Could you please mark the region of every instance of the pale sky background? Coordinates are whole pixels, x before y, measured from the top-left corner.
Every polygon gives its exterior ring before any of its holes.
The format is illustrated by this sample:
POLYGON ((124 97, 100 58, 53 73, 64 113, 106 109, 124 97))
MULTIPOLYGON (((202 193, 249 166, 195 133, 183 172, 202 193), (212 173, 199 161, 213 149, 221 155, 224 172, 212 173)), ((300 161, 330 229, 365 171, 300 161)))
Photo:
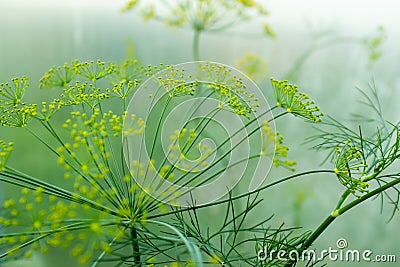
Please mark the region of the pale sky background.
MULTIPOLYGON (((32 49, 28 45, 35 45, 35 39, 43 38, 38 43, 44 50, 48 50, 44 60, 51 55, 51 49, 56 47, 55 42, 63 42, 66 56, 68 54, 67 50, 77 46, 76 50, 82 51, 81 45, 87 47, 96 45, 101 49, 101 45, 93 43, 95 39, 108 40, 117 44, 127 36, 135 40, 147 40, 159 50, 163 50, 168 43, 175 46, 171 37, 167 43, 164 38, 149 37, 149 29, 154 30, 154 26, 162 31, 166 31, 154 22, 151 26, 135 18, 133 13, 122 14, 118 11, 127 2, 123 0, 0 0, 0 59, 6 64, 13 50, 27 51, 32 49)), ((271 14, 268 20, 271 26, 278 34, 278 42, 295 42, 306 45, 310 35, 318 31, 334 29, 344 34, 361 36, 371 34, 378 25, 383 25, 388 35, 387 46, 394 49, 398 47, 400 18, 398 14, 400 3, 394 0, 369 1, 355 0, 309 0, 303 1, 272 0, 264 2, 271 14)), ((232 47, 230 56, 227 49, 222 50, 231 57, 241 51, 242 47, 232 47)), ((175 36, 179 38, 191 38, 191 31, 186 31, 175 36)), ((82 57, 82 52, 70 56, 82 57)), ((186 55, 177 60, 189 60, 186 55)), ((163 33, 153 31, 155 35, 162 35, 163 33)), ((163 61, 162 53, 157 61, 163 61)), ((153 51, 154 57, 158 56, 157 51, 153 51)), ((0 73, 4 66, 0 63, 0 73)), ((259 49, 254 42, 255 48, 259 49)), ((143 47, 143 51, 148 47, 143 47)))
MULTIPOLYGON (((265 6, 271 11, 271 19, 287 19, 288 23, 297 20, 307 20, 321 22, 328 21, 329 23, 333 21, 339 21, 339 25, 354 27, 364 27, 368 25, 379 23, 396 26, 395 22, 399 22, 399 17, 398 13, 400 5, 399 1, 393 0, 368 1, 358 0, 307 0, 303 1, 283 0, 270 0, 265 2, 265 6)), ((88 12, 92 12, 103 9, 117 12, 120 7, 124 5, 127 1, 123 0, 0 0, 0 14, 6 15, 7 9, 12 6, 19 6, 21 11, 26 7, 35 8, 42 10, 47 9, 50 11, 52 9, 66 8, 66 13, 78 9, 82 9, 88 12)))

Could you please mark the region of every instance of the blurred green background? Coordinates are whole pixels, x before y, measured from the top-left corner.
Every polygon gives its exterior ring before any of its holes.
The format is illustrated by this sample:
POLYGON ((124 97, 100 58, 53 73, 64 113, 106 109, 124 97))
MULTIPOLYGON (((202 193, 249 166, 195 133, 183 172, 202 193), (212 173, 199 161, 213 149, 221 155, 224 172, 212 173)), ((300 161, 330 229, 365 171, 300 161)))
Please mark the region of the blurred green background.
MULTIPOLYGON (((374 83, 379 90, 385 118, 396 123, 399 115, 398 101, 400 94, 400 78, 398 74, 400 62, 398 27, 400 20, 396 10, 397 1, 316 1, 270 0, 264 5, 271 13, 268 22, 277 35, 276 39, 266 37, 255 27, 258 21, 236 27, 225 33, 205 33, 200 40, 200 59, 219 62, 234 66, 249 53, 259 55, 267 66, 259 83, 273 105, 272 92, 268 80, 270 76, 279 79, 289 78, 312 97, 325 113, 342 120, 349 119, 352 112, 365 112, 358 102, 361 98, 355 87, 367 90, 369 85, 374 83), (370 50, 364 41, 379 35, 378 26, 383 26, 382 44, 378 49, 383 54, 377 59, 370 63, 370 50)), ((85 0, 0 0, 0 81, 7 81, 14 77, 25 75, 30 78, 30 89, 26 96, 37 100, 49 94, 38 89, 38 81, 49 68, 74 60, 98 60, 119 62, 134 55, 144 64, 175 64, 192 60, 192 40, 193 32, 189 29, 170 28, 158 22, 144 22, 136 12, 121 13, 120 9, 127 1, 85 0)), ((332 210, 343 188, 333 176, 311 176, 295 180, 263 192, 264 203, 259 213, 260 218, 275 214, 274 223, 285 222, 287 226, 303 226, 305 230, 313 230, 332 210)), ((388 224, 389 209, 385 209, 380 216, 380 201, 368 201, 337 220, 314 244, 318 250, 336 247, 336 239, 346 238, 351 249, 370 249, 376 254, 396 254, 399 262, 400 233, 398 215, 388 224)), ((14 140, 17 145, 11 164, 38 177, 48 177, 57 171, 55 161, 47 157, 39 143, 32 142, 22 130, 12 130, 0 128, 0 139, 14 140)), ((309 150, 310 145, 303 145, 304 139, 313 132, 309 125, 298 119, 288 117, 277 122, 277 128, 290 148, 290 159, 298 159, 298 171, 318 168, 324 155, 309 150)), ((69 259, 65 260, 62 252, 54 250, 48 258, 38 255, 28 262, 11 263, 6 266, 71 266, 69 259)), ((327 266, 364 266, 365 263, 339 263, 329 262, 327 266)), ((289 173, 275 170, 271 174, 270 180, 289 173)), ((374 264, 369 266, 399 266, 394 263, 374 264)), ((16 194, 20 191, 9 191, 0 195, 16 194)))

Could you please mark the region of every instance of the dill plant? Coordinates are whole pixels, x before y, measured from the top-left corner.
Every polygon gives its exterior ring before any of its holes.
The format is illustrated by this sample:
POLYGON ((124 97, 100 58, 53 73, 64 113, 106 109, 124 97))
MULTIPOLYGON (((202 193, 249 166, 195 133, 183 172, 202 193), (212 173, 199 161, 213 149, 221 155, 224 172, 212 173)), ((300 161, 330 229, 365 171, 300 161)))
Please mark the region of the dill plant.
POLYGON ((395 215, 400 194, 396 186, 400 181, 400 175, 389 168, 399 157, 399 130, 397 124, 389 124, 383 119, 376 91, 372 91, 373 98, 365 94, 366 102, 378 115, 374 122, 379 126, 374 133, 365 132, 361 126, 355 131, 330 117, 325 118, 313 101, 296 86, 285 81, 270 80, 277 104, 271 108, 259 110, 258 98, 248 92, 248 86, 226 66, 198 61, 199 71, 206 75, 201 79, 176 66, 142 66, 136 61, 127 61, 122 64, 74 61, 63 66, 51 68, 40 81, 40 87, 56 89, 60 97, 37 104, 27 102, 23 97, 28 87, 28 80, 25 76, 0 85, 1 124, 6 127, 24 128, 56 156, 54 162, 64 168, 64 173, 53 174, 51 183, 15 169, 9 163, 14 144, 4 141, 0 141, 0 180, 21 189, 19 195, 4 200, 0 222, 2 226, 0 259, 7 260, 30 256, 34 253, 48 253, 51 246, 66 249, 81 265, 102 266, 273 266, 294 266, 297 262, 285 261, 275 255, 261 262, 256 254, 263 248, 273 251, 303 251, 309 248, 334 220, 349 210, 373 197, 389 200, 394 206, 391 218, 395 215), (246 123, 238 131, 246 131, 246 140, 259 133, 258 147, 240 161, 250 161, 254 159, 270 160, 273 166, 294 170, 295 162, 287 159, 288 150, 273 125, 274 120, 292 115, 317 124, 321 134, 309 138, 317 150, 329 150, 327 159, 332 161, 332 169, 317 169, 293 174, 270 183, 261 183, 250 191, 236 193, 227 189, 223 198, 198 204, 191 191, 165 190, 157 191, 164 182, 171 181, 196 188, 212 180, 214 176, 237 164, 226 160, 235 148, 223 148, 223 144, 230 141, 231 136, 221 138, 218 146, 207 146, 200 141, 215 131, 209 120, 201 119, 194 124, 180 125, 170 137, 169 153, 163 153, 158 133, 160 123, 174 107, 179 106, 179 99, 215 99, 217 104, 215 112, 225 111, 239 117, 246 123), (344 186, 344 190, 332 212, 313 232, 281 226, 276 229, 270 225, 271 216, 253 224, 248 223, 252 213, 261 202, 259 192, 293 179, 318 173, 331 174, 344 186), (142 90, 149 99, 156 99, 157 91, 167 98, 158 99, 159 109, 150 117, 142 117, 130 112, 128 102, 132 95, 142 90), (133 136, 147 139, 143 145, 153 152, 147 162, 124 156, 124 149, 142 149, 138 147, 125 147, 127 139, 133 136), (223 207, 225 211, 218 226, 207 224, 207 210, 214 206, 223 207), (186 167, 179 165, 181 159, 195 159, 195 166, 186 167), (184 195, 189 198, 185 203, 173 201, 184 195), (39 123, 42 130, 30 129, 33 122, 39 123), (213 152, 217 153, 214 162, 207 159, 213 152), (146 80, 158 86, 153 92, 146 80), (63 123, 56 116, 67 115, 63 123), (265 118, 260 125, 256 123, 258 117, 265 118), (163 180, 154 180, 155 174, 159 174, 163 180), (151 181, 148 188, 142 181, 151 181), (58 183, 59 179, 65 179, 67 183, 58 183), (220 163, 219 169, 212 169, 220 163))
MULTIPOLYGON (((398 210, 400 174, 390 170, 399 157, 399 125, 384 121, 376 89, 371 91, 372 97, 362 92, 368 105, 376 114, 373 131, 359 127, 354 129, 322 113, 309 97, 287 81, 270 80, 276 103, 272 108, 261 109, 257 102, 261 100, 251 94, 241 78, 232 75, 227 67, 211 63, 202 63, 201 68, 208 82, 194 78, 189 82, 185 71, 175 66, 142 66, 134 59, 120 64, 100 62, 73 62, 51 68, 40 81, 40 88, 56 90, 58 97, 38 103, 25 102, 24 95, 29 86, 27 77, 16 78, 0 85, 0 124, 5 127, 23 128, 55 156, 54 164, 58 164, 64 172, 52 174, 52 183, 15 169, 11 166, 14 143, 0 140, 0 181, 16 186, 20 192, 15 196, 4 200, 0 217, 0 261, 31 257, 35 253, 47 254, 52 247, 64 249, 82 265, 101 266, 296 266, 296 261, 282 260, 276 255, 261 261, 256 253, 265 248, 269 251, 304 251, 311 247, 332 222, 349 210, 371 198, 379 198, 393 205, 392 218, 398 210), (253 150, 242 161, 269 160, 273 166, 285 168, 295 173, 266 184, 263 180, 248 192, 236 192, 228 187, 223 198, 198 204, 191 190, 181 191, 169 186, 157 191, 167 181, 197 188, 211 181, 220 173, 236 164, 226 161, 235 148, 223 146, 232 138, 213 135, 217 129, 211 120, 201 119, 178 128, 169 136, 171 144, 166 154, 159 142, 161 127, 167 113, 180 104, 179 99, 199 98, 216 100, 219 104, 215 111, 225 110, 241 118, 246 123, 238 131, 248 131, 244 142, 258 133, 258 141, 252 144, 253 150), (323 173, 336 177, 344 189, 332 211, 316 229, 309 231, 283 226, 275 227, 271 225, 272 216, 253 224, 249 223, 255 210, 262 202, 258 193, 293 179, 323 173), (316 125, 321 134, 307 138, 317 151, 328 150, 326 161, 332 162, 332 168, 295 172, 295 161, 287 159, 288 147, 283 144, 283 137, 274 129, 274 121, 291 115, 296 116, 316 125), (129 101, 134 94, 146 88, 146 80, 152 80, 167 96, 158 102, 160 108, 141 117, 129 110, 129 101), (151 148, 150 157, 144 161, 130 158, 129 149, 141 149, 142 146, 151 148), (209 209, 216 206, 224 210, 218 226, 208 224, 209 209), (127 141, 131 137, 142 139, 151 136, 137 147, 131 147, 127 141), (217 137, 219 146, 212 146, 202 143, 200 139, 217 137), (183 159, 190 159, 195 165, 182 166, 183 159), (215 165, 211 159, 213 154, 217 155, 215 165), (184 195, 186 202, 176 201, 184 195), (262 117, 262 123, 254 123, 262 117), (158 174, 162 179, 154 179, 158 174)), ((188 26, 194 30, 193 57, 199 59, 199 37, 204 32, 220 32, 241 22, 250 20, 255 13, 267 17, 268 13, 257 1, 163 1, 164 9, 160 11, 152 4, 139 5, 139 1, 129 1, 123 11, 139 6, 145 19, 156 19, 176 27, 188 26)), ((267 67, 256 55, 250 55, 238 64, 256 76, 267 67)), ((371 62, 380 56, 379 45, 382 38, 364 40, 371 51, 371 62)), ((275 36, 268 24, 264 24, 264 31, 271 36, 275 36)), ((148 91, 146 96, 152 100, 157 92, 148 91)), ((298 69, 310 52, 298 61, 298 69)), ((249 169, 257 170, 253 163, 249 169)), ((363 124, 371 118, 364 118, 363 124)), ((319 264, 311 262, 307 266, 319 264)))
MULTIPOLYGON (((63 175, 55 174, 50 183, 13 168, 7 163, 14 145, 1 140, 1 181, 21 188, 20 195, 5 200, 0 222, 5 228, 1 236, 1 244, 5 247, 0 258, 29 257, 36 252, 48 253, 50 247, 60 247, 66 249, 83 265, 108 264, 138 266, 166 265, 171 266, 229 262, 231 256, 232 266, 237 262, 255 261, 246 258, 232 245, 226 253, 214 245, 215 240, 232 232, 234 243, 241 229, 230 229, 239 220, 244 221, 250 211, 260 201, 249 197, 245 209, 240 212, 233 210, 233 195, 224 201, 227 205, 226 219, 221 229, 206 238, 192 224, 198 205, 188 202, 186 208, 176 205, 169 206, 164 203, 178 198, 187 192, 161 190, 162 194, 153 199, 147 187, 137 183, 139 177, 150 178, 157 172, 166 180, 173 180, 176 173, 180 173, 179 180, 199 186, 209 180, 198 182, 195 178, 205 176, 203 172, 214 171, 206 160, 212 152, 224 153, 217 162, 229 156, 234 148, 215 147, 213 152, 197 140, 204 138, 200 134, 208 131, 210 121, 202 121, 194 128, 178 128, 171 136, 171 153, 166 155, 170 158, 177 149, 177 159, 188 158, 194 149, 206 152, 197 160, 196 166, 203 166, 203 171, 182 169, 177 161, 171 166, 166 159, 159 159, 160 150, 153 150, 159 136, 154 136, 151 150, 154 154, 147 163, 130 159, 125 163, 122 144, 131 136, 144 136, 154 131, 152 124, 160 123, 127 112, 127 103, 132 94, 146 89, 148 85, 141 83, 147 78, 155 82, 168 99, 160 104, 163 110, 172 105, 175 99, 197 97, 216 99, 217 106, 214 112, 224 111, 242 117, 247 123, 236 132, 243 131, 258 119, 254 115, 258 107, 258 99, 247 91, 246 85, 225 66, 211 63, 199 63, 200 69, 212 82, 197 81, 187 82, 183 79, 184 71, 172 66, 140 66, 137 61, 127 61, 119 65, 111 63, 74 61, 51 69, 40 80, 40 88, 57 90, 59 97, 38 104, 25 102, 24 95, 29 86, 27 77, 13 79, 10 83, 1 83, 1 126, 23 128, 39 141, 56 156, 56 163, 64 169, 63 175), (67 186, 59 186, 57 181, 61 178, 67 179, 67 186), (40 124, 42 131, 30 126, 35 122, 40 124), (57 117, 68 116, 63 123, 57 117), (199 173, 194 177, 189 176, 191 171, 199 173), (176 141, 183 146, 175 147, 176 141), (204 242, 203 246, 196 242, 204 242), (45 135, 50 135, 52 141, 45 135)), ((239 144, 255 133, 259 133, 262 146, 251 155, 240 160, 244 162, 254 159, 270 158, 275 166, 282 166, 292 169, 294 162, 285 159, 287 155, 287 147, 282 144, 282 137, 274 132, 272 118, 257 125, 239 144)), ((296 108, 292 113, 312 119, 319 117, 311 107, 309 113, 300 114, 296 108)), ((219 166, 216 174, 239 163, 234 161, 230 166, 219 166)), ((302 105, 307 110, 309 104, 300 99, 292 105, 302 105)), ((268 109, 263 111, 259 118, 264 118, 272 112, 268 109)), ((147 98, 156 97, 149 90, 147 98)), ((165 115, 157 114, 161 121, 165 115)), ((204 207, 215 204, 205 203, 204 207)), ((247 233, 253 235, 252 228, 247 233)), ((221 143, 230 141, 229 137, 221 143)))
POLYGON ((139 10, 139 12, 145 20, 156 20, 172 27, 186 27, 194 31, 192 44, 193 60, 200 60, 200 36, 204 33, 220 33, 243 23, 254 20, 254 18, 262 18, 262 23, 261 28, 264 34, 270 37, 277 36, 270 26, 265 20, 269 15, 262 2, 253 0, 237 0, 231 1, 219 0, 215 1, 209 0, 197 0, 193 1, 187 0, 172 1, 168 0, 156 2, 152 1, 131 0, 127 2, 121 11, 126 12, 134 9, 139 10))

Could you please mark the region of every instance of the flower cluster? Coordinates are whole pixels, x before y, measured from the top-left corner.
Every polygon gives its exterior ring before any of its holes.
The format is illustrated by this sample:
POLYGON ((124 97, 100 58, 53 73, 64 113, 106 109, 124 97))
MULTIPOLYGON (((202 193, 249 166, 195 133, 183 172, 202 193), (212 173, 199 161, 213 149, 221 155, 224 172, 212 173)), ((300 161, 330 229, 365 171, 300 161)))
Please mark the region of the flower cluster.
POLYGON ((190 78, 191 77, 186 77, 184 69, 180 69, 173 66, 166 66, 163 70, 162 75, 156 75, 159 83, 165 90, 165 91, 169 93, 169 97, 173 97, 189 95, 194 95, 195 88, 198 84, 196 80, 188 83, 186 78, 190 78))
POLYGON ((324 114, 320 111, 319 107, 314 104, 314 101, 309 100, 308 95, 302 92, 299 92, 297 86, 290 84, 286 81, 279 81, 271 78, 271 82, 277 102, 277 106, 284 108, 287 112, 306 119, 316 122, 321 122, 321 118, 324 114))
POLYGON ((288 169, 294 172, 294 165, 296 165, 296 161, 284 159, 287 157, 289 147, 283 145, 283 137, 278 133, 280 132, 275 132, 267 121, 264 121, 262 128, 263 137, 262 150, 262 155, 272 157, 274 167, 278 167, 280 166, 288 169), (274 145, 274 147, 271 146, 274 145))
POLYGON ((368 183, 363 181, 364 176, 365 177, 367 165, 361 151, 357 146, 351 145, 351 140, 347 140, 341 147, 335 147, 335 167, 334 171, 338 178, 341 183, 349 189, 351 193, 355 194, 368 192, 367 188, 370 187, 368 183))
POLYGON ((0 140, 0 172, 4 170, 7 164, 8 159, 13 149, 13 142, 7 143, 2 140, 0 140))
POLYGON ((4 126, 21 127, 25 127, 31 118, 32 117, 37 115, 36 108, 36 104, 27 104, 22 102, 22 99, 29 85, 27 77, 20 78, 16 78, 12 79, 12 84, 6 83, 0 83, 0 125, 4 126))
POLYGON ((83 104, 88 106, 92 109, 98 107, 103 100, 114 97, 124 99, 133 92, 133 90, 139 86, 146 69, 138 64, 137 60, 128 60, 118 66, 113 63, 105 64, 107 63, 99 61, 83 62, 74 61, 69 64, 65 63, 63 66, 53 67, 40 79, 40 88, 62 88, 61 92, 58 97, 50 101, 42 101, 39 105, 34 103, 32 104, 25 103, 22 98, 28 86, 28 81, 26 77, 12 79, 12 85, 6 83, 0 85, 0 124, 5 126, 26 127, 30 119, 35 118, 44 121, 48 121, 56 113, 66 106, 74 106, 83 104), (95 83, 104 78, 108 78, 113 86, 113 89, 98 87, 95 83), (78 77, 80 80, 73 80, 78 77))
POLYGON ((258 100, 254 94, 248 92, 246 86, 241 79, 231 74, 231 70, 223 66, 209 63, 200 64, 201 73, 211 82, 207 82, 207 87, 212 90, 219 102, 219 108, 227 109, 241 116, 249 118, 255 111, 258 106, 259 108, 258 100))
POLYGON ((76 66, 80 63, 77 61, 72 61, 70 64, 66 63, 61 67, 62 66, 52 67, 40 80, 40 88, 45 88, 62 87, 66 86, 75 78, 76 74, 76 66))
POLYGON ((205 95, 206 98, 211 96, 219 101, 219 108, 228 110, 239 115, 246 117, 250 117, 255 111, 258 106, 258 100, 253 94, 249 93, 242 79, 232 75, 231 70, 226 67, 227 66, 205 62, 206 63, 199 62, 198 67, 196 71, 196 75, 190 74, 185 74, 185 70, 177 66, 162 66, 147 70, 148 75, 154 75, 158 83, 168 93, 170 98, 181 96, 193 96, 196 92, 198 97, 203 91, 205 86, 208 90, 209 94, 205 95))
MULTIPOLYGON (((288 148, 283 145, 281 136, 273 131, 268 122, 257 124, 255 130, 248 132, 246 126, 256 123, 260 102, 248 88, 242 78, 235 76, 227 66, 201 62, 193 74, 186 73, 184 68, 173 66, 142 67, 135 61, 128 61, 119 65, 111 63, 74 61, 63 66, 51 68, 40 81, 41 88, 53 88, 58 95, 53 99, 36 104, 25 103, 22 98, 28 86, 27 78, 14 79, 11 84, 2 84, 0 88, 0 117, 2 125, 24 127, 48 149, 55 155, 58 169, 51 178, 54 183, 46 182, 14 169, 7 163, 14 144, 0 141, 0 181, 21 187, 20 195, 5 199, 0 217, 0 227, 5 229, 0 235, 0 259, 12 255, 30 257, 36 252, 47 253, 53 247, 60 247, 67 250, 82 266, 94 261, 94 266, 105 259, 120 264, 152 265, 158 262, 178 266, 182 263, 190 267, 196 254, 190 242, 177 242, 175 238, 187 238, 169 224, 151 219, 176 213, 161 202, 180 198, 184 194, 173 186, 166 187, 163 192, 156 192, 160 198, 151 197, 158 188, 154 178, 158 175, 162 177, 160 183, 176 183, 180 186, 198 186, 215 179, 224 170, 251 158, 266 156, 271 157, 276 168, 281 166, 292 170, 295 162, 286 160, 288 148), (146 76, 153 76, 148 81, 155 82, 156 92, 149 90, 139 91, 151 102, 160 94, 164 97, 158 102, 162 110, 168 111, 192 97, 204 100, 210 98, 213 105, 208 115, 221 112, 238 117, 243 127, 234 131, 246 131, 245 139, 257 130, 262 132, 261 149, 232 163, 226 160, 233 150, 229 143, 231 136, 225 137, 223 131, 211 120, 195 117, 179 128, 171 128, 165 152, 160 141, 161 134, 156 125, 163 125, 166 115, 149 112, 156 121, 154 126, 146 113, 136 113, 125 107, 128 97, 134 93, 146 76), (136 159, 133 154, 123 155, 128 138, 137 138, 144 141, 142 146, 134 147, 141 155, 136 159), (165 226, 177 235, 172 239, 158 238, 159 233, 147 225, 165 226), (214 144, 208 145, 208 134, 217 132, 217 138, 214 144), (145 148, 150 150, 150 156, 148 162, 142 157, 145 148), (129 256, 120 257, 119 251, 130 248, 129 256), (33 128, 27 123, 34 119, 39 123, 33 128), (160 255, 159 247, 164 247, 164 255, 160 255), (140 185, 141 180, 150 181, 140 185), (57 184, 62 177, 62 186, 57 184), (186 256, 181 258, 183 252, 186 256)), ((220 263, 226 258, 215 256, 211 262, 220 263)), ((234 147, 247 140, 238 140, 234 147)), ((145 82, 145 89, 151 87, 145 82)))
POLYGON ((0 84, 0 96, 1 96, 0 100, 3 105, 15 105, 19 104, 25 92, 28 87, 29 86, 27 77, 23 77, 19 79, 17 78, 12 79, 12 86, 8 83, 4 83, 0 84))
POLYGON ((146 125, 141 118, 130 118, 130 125, 123 126, 127 112, 118 111, 110 105, 110 111, 104 113, 103 108, 107 107, 103 100, 114 98, 120 99, 125 104, 126 99, 139 84, 146 71, 137 61, 127 61, 119 65, 100 62, 82 62, 74 61, 69 64, 51 68, 40 81, 40 88, 56 88, 60 95, 51 101, 43 101, 39 104, 26 104, 22 98, 29 84, 26 77, 13 79, 11 84, 5 83, 0 85, 0 121, 3 126, 27 127, 30 120, 38 120, 59 145, 55 147, 36 132, 30 132, 57 156, 58 164, 64 168, 64 176, 71 189, 65 189, 42 181, 20 172, 6 165, 14 144, 0 141, 0 180, 22 187, 21 196, 4 200, 0 221, 0 226, 5 227, 5 232, 1 234, 1 246, 6 248, 6 252, 0 252, 0 258, 16 254, 29 257, 36 251, 47 253, 50 247, 61 247, 70 250, 70 254, 84 265, 98 256, 98 251, 104 252, 102 257, 111 253, 113 244, 121 242, 132 234, 127 229, 127 225, 142 225, 150 208, 156 209, 160 206, 158 202, 150 204, 149 199, 145 193, 137 193, 139 188, 133 181, 130 174, 123 169, 122 159, 118 160, 113 147, 121 136, 125 138, 132 134, 142 134, 146 125), (61 127, 68 132, 69 140, 65 139, 54 124, 60 119, 53 119, 54 114, 67 107, 74 107, 69 117, 61 127), (112 89, 97 84, 106 82, 107 77, 112 89))
MULTIPOLYGON (((188 25, 196 31, 220 31, 233 26, 241 22, 250 20, 257 14, 264 18, 270 14, 262 4, 254 0, 237 0, 231 1, 219 0, 215 1, 209 0, 202 0, 190 1, 186 0, 174 1, 164 1, 157 3, 151 1, 141 4, 139 0, 130 0, 122 9, 123 13, 137 7, 140 11, 142 16, 145 20, 159 20, 170 26, 176 27, 180 27, 188 25)), ((270 36, 276 36, 267 23, 264 23, 264 32, 270 36)))
MULTIPOLYGON (((135 193, 138 188, 133 182, 129 174, 123 175, 119 167, 111 160, 116 158, 110 144, 110 137, 120 137, 122 130, 122 125, 125 114, 121 116, 115 114, 111 111, 105 113, 101 113, 100 109, 94 109, 92 114, 83 113, 79 111, 71 112, 71 117, 63 124, 63 128, 69 132, 70 142, 66 142, 61 146, 57 148, 58 158, 58 163, 65 168, 64 178, 68 180, 72 179, 74 182, 73 187, 76 193, 96 203, 107 206, 110 209, 117 209, 117 213, 129 220, 138 220, 132 203, 135 193)), ((131 126, 126 128, 124 136, 131 134, 141 134, 146 126, 141 119, 136 119, 131 126)))
POLYGON ((4 201, 3 207, 2 217, 0 217, 0 224, 6 227, 7 231, 11 231, 13 233, 4 235, 0 240, 0 245, 5 245, 9 248, 3 256, 22 255, 29 259, 35 252, 48 253, 50 248, 55 247, 60 247, 64 249, 69 249, 71 256, 77 258, 79 263, 85 265, 95 256, 94 251, 101 250, 111 253, 108 239, 115 236, 120 241, 123 235, 123 227, 115 227, 119 223, 106 213, 97 213, 92 210, 89 205, 79 205, 78 203, 65 201, 58 198, 53 195, 48 195, 43 187, 36 187, 36 189, 30 189, 25 187, 18 198, 11 198, 4 201), (84 221, 78 219, 81 214, 85 214, 86 220, 84 221))

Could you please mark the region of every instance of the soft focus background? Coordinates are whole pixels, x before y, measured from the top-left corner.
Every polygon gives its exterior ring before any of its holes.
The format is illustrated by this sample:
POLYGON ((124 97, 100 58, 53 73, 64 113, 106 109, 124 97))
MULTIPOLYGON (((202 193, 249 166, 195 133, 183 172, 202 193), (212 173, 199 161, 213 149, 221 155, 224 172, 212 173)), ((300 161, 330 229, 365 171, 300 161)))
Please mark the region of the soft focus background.
MULTIPOLYGON (((255 22, 231 29, 228 33, 205 33, 200 40, 200 59, 215 61, 234 66, 248 54, 257 54, 266 64, 265 72, 258 81, 268 97, 273 95, 267 80, 271 76, 280 79, 289 79, 309 94, 318 104, 324 112, 342 120, 350 118, 351 112, 365 112, 357 101, 361 99, 356 87, 366 90, 374 83, 380 93, 385 118, 397 122, 399 113, 398 100, 400 96, 400 50, 398 3, 393 0, 369 1, 354 0, 304 1, 270 0, 265 5, 271 14, 267 21, 277 34, 277 39, 267 38, 259 32, 255 22), (378 35, 382 37, 383 42, 379 50, 383 55, 372 62, 368 59, 371 51, 363 41, 378 35)), ((75 59, 84 60, 122 61, 126 58, 136 56, 144 65, 161 63, 172 64, 192 61, 192 30, 171 28, 154 21, 144 22, 136 12, 121 13, 120 9, 126 2, 122 0, 0 0, 0 81, 7 81, 14 77, 25 75, 30 78, 31 89, 27 97, 38 98, 47 94, 37 89, 39 79, 52 66, 62 65, 75 59)), ((289 226, 302 225, 305 230, 314 229, 332 210, 343 187, 331 176, 309 176, 263 192, 264 204, 259 213, 260 218, 275 214, 275 224, 284 222, 289 226)), ((369 201, 336 221, 317 241, 315 245, 318 250, 336 248, 336 239, 346 238, 350 249, 370 249, 376 254, 396 254, 399 262, 400 233, 399 228, 399 215, 387 224, 388 213, 386 209, 380 216, 380 201, 369 201)), ((309 150, 310 145, 301 145, 311 132, 310 127, 300 120, 287 118, 276 123, 278 130, 284 136, 291 153, 291 158, 298 159, 298 170, 317 169, 324 155, 309 150)), ((13 132, 0 128, 0 138, 18 140, 12 164, 39 177, 46 177, 53 172, 54 160, 43 165, 45 155, 39 154, 39 144, 24 142, 25 134, 21 131, 13 132)), ((28 266, 71 266, 61 252, 54 251, 47 260, 36 255, 28 266)), ((27 266, 25 262, 8 264, 7 266, 27 266)), ((273 175, 287 175, 288 171, 273 172, 273 175)), ((343 266, 346 264, 329 262, 328 266, 343 266)), ((399 266, 387 263, 369 266, 399 266)), ((364 266, 364 264, 349 263, 345 266, 364 266)))

